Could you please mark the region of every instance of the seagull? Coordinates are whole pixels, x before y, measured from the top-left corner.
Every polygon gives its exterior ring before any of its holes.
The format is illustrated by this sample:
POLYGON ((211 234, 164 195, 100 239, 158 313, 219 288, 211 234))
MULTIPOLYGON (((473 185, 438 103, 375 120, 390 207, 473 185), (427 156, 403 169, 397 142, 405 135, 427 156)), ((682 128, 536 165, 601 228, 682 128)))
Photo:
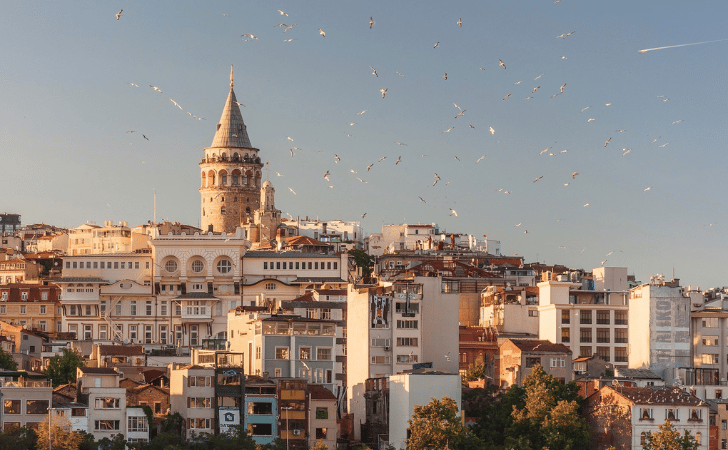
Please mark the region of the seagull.
POLYGON ((535 93, 540 87, 541 86, 536 86, 538 87, 533 88, 532 93, 535 93))
POLYGON ((569 59, 567 57, 562 55, 561 58, 562 59, 564 60, 569 59))
POLYGON ((474 129, 475 127, 471 124, 469 124, 469 128, 470 128, 474 129))
POLYGON ((462 20, 460 17, 457 23, 459 26, 460 27, 462 27, 462 20))
POLYGON ((116 20, 118 21, 120 18, 122 14, 123 10, 122 8, 116 15, 116 20))
POLYGON ((614 131, 619 132, 621 133, 625 131, 624 129, 618 129, 614 131))
POLYGON ((290 149, 291 157, 294 157, 294 153, 293 149, 290 149))
POLYGON ((683 120, 681 119, 676 121, 675 121, 670 124, 677 124, 681 122, 683 120))
POLYGON ((613 104, 611 103, 606 103, 605 106, 610 106, 613 104))
POLYGON ((528 232, 528 230, 524 230, 524 234, 527 234, 528 232))
POLYGON ((503 100, 504 100, 510 97, 511 95, 510 93, 508 94, 504 97, 503 96, 503 100))
POLYGON ((340 161, 340 157, 336 154, 334 155, 335 159, 335 163, 338 163, 340 161))
POLYGON ((284 175, 282 175, 278 172, 276 172, 276 174, 278 177, 282 177, 284 175))
POLYGON ((521 223, 517 223, 519 224, 514 225, 514 227, 519 227, 523 224, 521 223))
POLYGON ((522 81, 516 81, 518 82, 514 83, 516 85, 520 84, 522 81))
POLYGON ((622 156, 624 156, 632 151, 630 150, 632 149, 623 149, 624 152, 622 156))
POLYGON ((297 39, 291 38, 292 39, 288 39, 281 41, 284 42, 290 42, 294 40, 298 40, 297 39))
POLYGON ((495 131, 491 125, 489 128, 489 129, 492 135, 496 134, 495 133, 495 131))
POLYGON ((325 174, 323 175, 323 179, 324 178, 328 181, 330 181, 329 176, 329 171, 327 170, 325 174))
POLYGON ((292 188, 288 187, 288 188, 294 195, 298 195, 296 193, 292 188))
POLYGON ((499 58, 499 65, 505 69, 506 69, 506 67, 505 63, 501 60, 499 58))
POLYGON ((564 186, 567 186, 571 183, 563 183, 564 186))
POLYGON ((376 76, 377 78, 378 76, 376 69, 371 66, 368 67, 372 70, 372 74, 376 76))
POLYGON ((288 27, 288 25, 286 24, 281 23, 274 26, 275 27, 288 27))
POLYGON ((395 141, 396 144, 401 146, 405 146, 408 144, 402 143, 395 141))
POLYGON ((661 136, 657 138, 652 141, 652 143, 658 142, 656 141, 659 140, 661 137, 661 136))
POLYGON ((566 85, 566 83, 564 83, 560 88, 560 93, 563 93, 564 91, 564 89, 566 85))
POLYGON ((398 165, 401 161, 401 157, 400 155, 395 163, 395 165, 398 165))
POLYGON ((373 163, 368 166, 367 167, 367 171, 371 171, 370 170, 373 166, 374 164, 373 163))
POLYGON ((480 161, 484 159, 485 155, 481 156, 476 162, 476 164, 480 162, 480 161))
POLYGON ((589 206, 589 203, 587 203, 582 206, 585 207, 589 206))
POLYGON ((135 87, 140 87, 138 85, 134 83, 131 83, 129 84, 135 87))
POLYGON ((588 109, 592 107, 590 106, 588 106, 584 108, 580 111, 583 112, 588 109))
POLYGON ((534 183, 542 179, 543 177, 544 176, 540 176, 533 181, 534 183))
POLYGON ((446 81, 447 79, 447 73, 444 73, 443 77, 446 81))
POLYGON ((568 152, 568 149, 565 149, 560 152, 560 153, 564 153, 568 152))
POLYGON ((357 115, 361 115, 367 112, 367 110, 365 110, 358 112, 357 115))
POLYGON ((293 29, 297 24, 293 24, 293 25, 288 26, 284 29, 284 33, 288 31, 289 30, 293 29))
POLYGON ((142 135, 145 140, 149 140, 144 134, 142 135))
POLYGON ((289 15, 281 10, 277 10, 277 12, 279 12, 281 16, 285 16, 288 17, 289 15))
POLYGON ((540 152, 539 155, 540 155, 546 152, 553 147, 549 147, 545 149, 540 152))
POLYGON ((433 48, 437 48, 439 45, 439 41, 437 42, 436 43, 433 48))
POLYGON ((381 94, 383 99, 384 99, 386 94, 388 90, 388 88, 384 88, 386 89, 380 89, 381 94))
POLYGON ((593 118, 589 118, 587 122, 589 122, 587 123, 592 122, 596 120, 593 118))
POLYGON ((355 122, 352 122, 348 124, 351 126, 355 125, 355 122))
POLYGON ((361 179, 362 178, 357 177, 358 180, 363 183, 368 183, 368 182, 361 179))
POLYGON ((442 133, 449 133, 454 127, 454 126, 446 130, 441 132, 442 133))
POLYGON ((453 157, 458 161, 460 161, 460 159, 456 156, 453 157))
POLYGON ((463 110, 459 112, 455 117, 456 118, 460 117, 461 116, 465 113, 466 110, 463 110))
POLYGON ((660 144, 659 148, 662 148, 670 144, 668 143, 666 143, 661 145, 660 144))
POLYGON ((426 201, 420 196, 417 197, 423 202, 426 203, 426 201))
POLYGON ((245 107, 245 105, 237 101, 235 101, 233 102, 239 106, 245 107))
POLYGON ((441 180, 441 177, 436 173, 434 173, 434 175, 437 180, 441 180))
POLYGON ((572 172, 572 177, 574 180, 576 176, 580 174, 578 172, 574 172, 573 174, 572 172))
POLYGON ((607 147, 608 143, 611 141, 611 137, 605 141, 604 146, 605 147, 607 147))
POLYGON ((396 74, 402 77, 406 76, 402 74, 397 71, 396 70, 396 74))
POLYGON ((179 109, 183 110, 183 109, 177 102, 170 98, 170 101, 176 105, 179 109))
POLYGON ((601 266, 604 266, 607 261, 608 260, 604 260, 601 262, 601 266))
POLYGON ((372 29, 372 28, 375 23, 373 20, 373 16, 370 16, 370 20, 369 25, 370 25, 370 29, 372 29))
POLYGON ((539 79, 544 75, 542 74, 540 75, 533 79, 535 80, 532 81, 535 81, 539 79))
POLYGON ((158 88, 158 87, 151 85, 149 86, 151 87, 155 90, 161 93, 162 93, 161 89, 158 88))
POLYGON ((133 130, 129 130, 131 131, 127 131, 126 133, 132 133, 136 132, 133 130))
POLYGON ((322 29, 319 28, 318 30, 320 35, 322 35, 324 38, 326 34, 325 33, 322 29))
POLYGON ((350 170, 351 173, 355 173, 356 175, 357 172, 355 170, 351 169, 350 170))
POLYGON ((386 156, 382 157, 377 161, 380 162, 381 162, 387 158, 386 156))
POLYGON ((248 33, 246 34, 241 35, 241 37, 245 38, 246 37, 250 37, 248 38, 253 39, 257 40, 259 39, 252 34, 248 33))
POLYGON ((367 213, 365 211, 365 213, 361 215, 362 220, 364 217, 365 219, 365 217, 367 213))
POLYGON ((456 211, 454 209, 450 208, 449 208, 452 213, 452 215, 455 215, 453 216, 458 217, 458 215, 456 211))

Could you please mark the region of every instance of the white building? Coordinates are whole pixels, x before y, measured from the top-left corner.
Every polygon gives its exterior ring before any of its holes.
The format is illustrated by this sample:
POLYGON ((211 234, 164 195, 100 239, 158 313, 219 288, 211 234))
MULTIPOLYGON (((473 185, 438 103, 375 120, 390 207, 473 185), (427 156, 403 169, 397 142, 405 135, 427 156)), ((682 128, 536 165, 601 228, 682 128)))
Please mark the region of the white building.
POLYGON ((88 431, 97 441, 106 438, 110 439, 117 434, 127 435, 127 422, 126 389, 118 386, 121 375, 115 368, 105 368, 83 367, 77 369, 77 384, 79 391, 79 402, 88 404, 88 431))
POLYGON ((294 221, 288 222, 286 224, 294 224, 298 229, 298 235, 303 236, 307 236, 325 243, 332 244, 337 252, 344 252, 350 249, 363 247, 364 234, 360 222, 356 221, 330 220, 309 220, 308 218, 301 220, 300 218, 294 221))
POLYGON ((442 400, 445 396, 455 401, 458 407, 459 415, 462 415, 461 406, 461 396, 462 388, 460 374, 455 374, 423 370, 419 372, 397 374, 389 376, 389 444, 397 448, 406 448, 408 422, 412 417, 416 405, 426 406, 433 399, 442 400))
POLYGON ((434 223, 428 224, 404 224, 396 225, 383 225, 381 233, 370 234, 365 240, 365 245, 368 255, 379 256, 401 250, 420 250, 424 251, 435 250, 439 248, 467 249, 472 251, 476 250, 488 253, 487 240, 479 239, 472 235, 441 233, 438 225, 434 223))

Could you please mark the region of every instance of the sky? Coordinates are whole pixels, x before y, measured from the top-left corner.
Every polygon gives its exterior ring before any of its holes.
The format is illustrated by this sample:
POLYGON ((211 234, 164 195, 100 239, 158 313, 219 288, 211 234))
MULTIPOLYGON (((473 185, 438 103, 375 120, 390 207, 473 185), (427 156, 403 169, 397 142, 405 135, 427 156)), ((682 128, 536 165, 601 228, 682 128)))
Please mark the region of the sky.
POLYGON ((278 208, 286 215, 333 220, 360 221, 366 234, 380 232, 382 224, 435 223, 447 233, 465 233, 500 241, 502 254, 589 270, 600 265, 625 267, 640 281, 659 273, 700 289, 725 285, 728 219, 725 194, 728 40, 641 52, 645 49, 727 39, 728 1, 489 1, 230 1, 8 2, 0 16, 0 151, 4 189, 0 195, 0 212, 21 214, 23 223, 46 223, 67 227, 108 220, 136 225, 151 221, 155 217, 197 226, 200 220, 199 160, 212 141, 229 89, 230 64, 234 65, 234 87, 252 144, 269 166, 278 208))

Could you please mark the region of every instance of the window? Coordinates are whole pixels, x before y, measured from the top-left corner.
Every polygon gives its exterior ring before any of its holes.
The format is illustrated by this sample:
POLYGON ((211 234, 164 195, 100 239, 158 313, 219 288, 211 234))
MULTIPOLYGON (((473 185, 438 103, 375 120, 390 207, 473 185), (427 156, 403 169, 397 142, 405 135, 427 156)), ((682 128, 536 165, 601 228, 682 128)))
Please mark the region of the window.
POLYGON ((160 325, 159 329, 159 333, 160 343, 163 344, 167 344, 168 325, 160 325))
POLYGON ((397 363, 402 364, 410 364, 417 363, 418 361, 418 355, 410 354, 408 355, 397 355, 397 363))
POLYGON ((389 364, 390 362, 390 357, 388 356, 372 356, 371 359, 371 364, 389 364))
POLYGON ((528 312, 528 316, 531 317, 538 317, 538 311, 534 309, 529 309, 528 312))
POLYGON ((561 331, 561 342, 570 342, 570 329, 568 328, 562 328, 561 331))
POLYGON ((197 346, 198 344, 199 332, 199 326, 197 325, 190 325, 190 337, 189 342, 191 346, 197 346))
POLYGON ((137 315, 137 306, 136 301, 131 301, 130 304, 130 315, 134 316, 137 315))
POLYGON ((640 445, 645 446, 647 443, 647 433, 643 431, 640 435, 640 445))
POLYGON ((614 324, 617 325, 627 325, 628 323, 628 313, 627 311, 623 311, 619 310, 621 311, 614 311, 614 324))
POLYGON ((389 347, 390 345, 390 339, 374 338, 371 341, 371 346, 374 347, 389 347))
POLYGON ((324 360, 326 361, 331 360, 331 349, 329 348, 317 348, 317 360, 324 360))
POLYGON ((726 420, 722 420, 721 427, 722 430, 728 430, 728 421, 726 420))
POLYGON ((715 392, 715 399, 722 399, 722 389, 716 389, 715 392))
POLYGON ((592 324, 592 311, 590 310, 584 310, 582 311, 581 312, 580 323, 583 324, 592 324))
POLYGON ((21 305, 20 308, 20 314, 26 314, 26 305, 21 305))
POLYGON ((248 402, 248 414, 253 415, 273 415, 273 404, 269 402, 248 402))
POLYGON ((610 311, 608 310, 597 310, 596 313, 596 324, 609 325, 611 321, 610 318, 610 311))
POLYGON ((702 321, 702 326, 705 328, 717 328, 718 326, 718 318, 703 318, 702 321))
POLYGON ((702 344, 705 346, 717 346, 718 344, 718 336, 703 336, 702 340, 702 344))
POLYGON ((193 397, 187 397, 187 408, 211 408, 211 398, 193 397))
POLYGON ((276 288, 276 284, 274 283, 266 283, 265 285, 265 289, 268 290, 275 290, 276 288))
MULTIPOLYGON (((95 428, 94 426, 95 431, 118 431, 120 428, 120 420, 96 420, 95 423, 95 428)), ((146 416, 144 419, 146 420, 146 416)))
POLYGON ((6 306, 4 305, 0 305, 0 314, 6 314, 6 306))
POLYGON ((627 349, 626 347, 615 347, 614 349, 615 355, 614 362, 628 362, 628 358, 627 349))
POLYGON ((188 379, 188 386, 193 387, 207 387, 211 386, 211 381, 212 377, 208 376, 190 376, 188 379))
POLYGON ((541 358, 539 357, 526 357, 526 368, 530 368, 541 364, 541 358))
POLYGON ((640 420, 652 420, 653 418, 653 412, 652 408, 640 408, 640 420))
POLYGON ((217 264, 217 271, 222 274, 226 274, 230 272, 232 268, 232 264, 229 260, 223 259, 224 260, 220 260, 217 264))
POLYGON ((120 409, 120 398, 95 398, 95 409, 120 409))
POLYGON ((619 328, 614 330, 614 343, 627 343, 628 341, 628 330, 625 328, 619 328))
POLYGON ((705 364, 718 364, 719 355, 717 354, 707 353, 703 353, 702 356, 702 363, 705 364))
POLYGON ((127 432, 148 432, 148 421, 147 417, 128 417, 128 425, 127 432))
POLYGON ((579 357, 588 357, 592 356, 592 347, 590 346, 580 346, 579 357))
POLYGON ((1 298, 3 301, 7 301, 8 297, 8 293, 9 292, 5 291, 3 293, 2 291, 2 296, 1 298))
POLYGON ((178 265, 176 261, 174 260, 169 260, 165 262, 165 271, 169 273, 174 273, 178 270, 178 265))
POLYGON ((608 328, 599 328, 597 329, 597 333, 596 342, 599 343, 610 343, 610 329, 608 328))
POLYGON ((596 354, 606 361, 606 362, 610 362, 610 347, 606 347, 598 346, 596 349, 596 354))
POLYGON ((418 346, 418 338, 414 337, 398 337, 397 340, 397 346, 418 346))
POLYGON ((592 341, 592 329, 590 328, 581 328, 580 331, 580 342, 585 343, 591 343, 592 341))
POLYGON ((149 344, 153 343, 153 325, 145 325, 145 343, 149 344))
POLYGON ((137 325, 129 325, 129 338, 131 342, 136 342, 138 338, 137 329, 138 331, 137 325))
POLYGON ((300 347, 299 352, 299 359, 303 360, 307 360, 311 359, 311 348, 309 347, 300 347))
POLYGON ((106 340, 108 337, 107 329, 108 331, 107 325, 99 325, 99 339, 104 340, 106 340))
POLYGON ((117 303, 115 307, 115 315, 117 315, 117 316, 122 314, 122 307, 121 303, 117 303))
POLYGON ((285 360, 289 359, 289 351, 288 347, 276 347, 275 351, 275 355, 276 355, 275 359, 280 359, 285 360))
POLYGON ((416 320, 397 320, 397 328, 400 329, 418 329, 418 321, 416 320))
POLYGON ((202 272, 204 268, 204 262, 200 260, 196 260, 192 262, 191 267, 191 268, 194 273, 198 273, 202 272))
POLYGON ((565 367, 565 359, 563 358, 551 358, 550 363, 550 367, 552 368, 556 368, 561 367, 561 368, 565 367))
POLYGON ((160 315, 163 316, 167 316, 168 312, 168 302, 166 301, 162 301, 160 304, 160 315))
POLYGON ((398 313, 419 313, 419 303, 410 303, 408 308, 407 303, 403 302, 397 302, 395 305, 395 312, 398 313))
POLYGON ((21 405, 20 400, 4 400, 4 414, 21 414, 21 405))
POLYGON ((678 421, 679 419, 679 410, 676 408, 668 408, 665 412, 665 419, 667 420, 674 421, 678 421))
POLYGON ((152 309, 152 301, 146 301, 145 308, 145 312, 147 316, 151 316, 153 312, 152 309))
POLYGON ((316 410, 316 419, 320 420, 324 420, 328 419, 328 408, 324 407, 317 407, 316 410))
POLYGON ((696 409, 691 409, 690 411, 690 415, 688 420, 697 421, 701 421, 702 419, 702 410, 696 409))

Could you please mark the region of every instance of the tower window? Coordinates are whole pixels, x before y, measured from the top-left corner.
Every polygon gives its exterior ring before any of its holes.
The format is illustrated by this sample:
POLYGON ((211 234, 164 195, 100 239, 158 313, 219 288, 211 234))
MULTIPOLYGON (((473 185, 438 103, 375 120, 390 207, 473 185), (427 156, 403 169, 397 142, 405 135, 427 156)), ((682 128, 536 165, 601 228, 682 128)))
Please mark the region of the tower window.
POLYGON ((221 185, 223 185, 223 186, 227 184, 227 174, 222 174, 221 177, 221 185))
POLYGON ((223 215, 225 215, 226 211, 225 207, 223 207, 225 206, 221 207, 220 213, 223 215))
POLYGON ((239 181, 239 177, 238 174, 233 174, 232 179, 232 184, 234 185, 238 185, 239 181))

